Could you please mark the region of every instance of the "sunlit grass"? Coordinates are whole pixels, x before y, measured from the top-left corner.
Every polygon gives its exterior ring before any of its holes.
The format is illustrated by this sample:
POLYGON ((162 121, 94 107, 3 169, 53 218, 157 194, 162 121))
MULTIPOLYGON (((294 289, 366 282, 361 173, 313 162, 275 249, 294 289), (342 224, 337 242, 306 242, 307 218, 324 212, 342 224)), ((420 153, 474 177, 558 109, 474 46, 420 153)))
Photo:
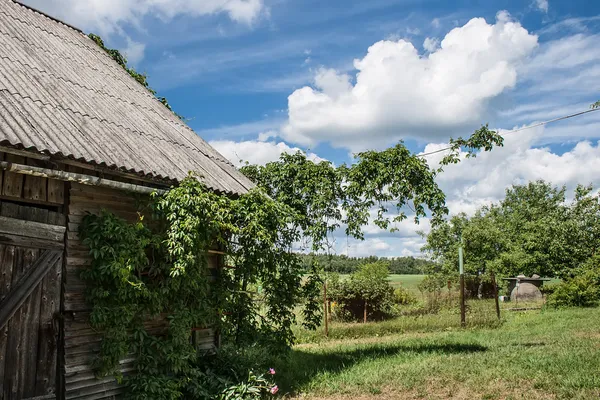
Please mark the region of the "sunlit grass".
POLYGON ((278 361, 278 380, 281 387, 288 392, 314 398, 361 398, 410 399, 414 398, 497 399, 587 399, 600 397, 600 309, 538 310, 523 312, 510 312, 503 309, 503 324, 497 322, 492 301, 470 302, 471 312, 467 317, 468 326, 461 329, 459 315, 455 310, 417 317, 403 317, 382 323, 352 324, 332 324, 329 338, 325 338, 321 333, 298 332, 301 344, 297 345, 289 359, 278 361))

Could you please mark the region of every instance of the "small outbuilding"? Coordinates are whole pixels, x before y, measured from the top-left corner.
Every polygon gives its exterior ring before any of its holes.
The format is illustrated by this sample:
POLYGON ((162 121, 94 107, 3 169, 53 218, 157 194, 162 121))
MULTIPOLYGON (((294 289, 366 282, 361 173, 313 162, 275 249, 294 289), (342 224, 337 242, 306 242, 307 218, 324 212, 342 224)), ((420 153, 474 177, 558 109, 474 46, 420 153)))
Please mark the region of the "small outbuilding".
MULTIPOLYGON (((78 229, 84 215, 106 209, 133 222, 138 217, 137 200, 155 190, 164 190, 186 177, 189 170, 198 172, 208 187, 217 192, 233 196, 245 193, 254 185, 229 162, 161 103, 80 30, 11 0, 0 0, 0 399, 104 399, 119 396, 120 388, 113 378, 96 379, 91 364, 98 350, 100 338, 88 325, 89 308, 84 299, 85 286, 78 274, 91 263, 88 251, 78 238, 78 229)), ((199 335, 202 346, 212 348, 219 341, 209 329, 199 335)), ((216 269, 221 263, 221 254, 213 252, 208 263, 216 269)), ((121 370, 125 372, 132 369, 132 360, 121 360, 121 370)))
POLYGON ((539 301, 543 299, 543 295, 540 289, 545 281, 551 280, 547 278, 542 278, 535 273, 532 277, 527 277, 524 275, 520 275, 514 278, 503 278, 509 282, 508 287, 508 293, 510 293, 510 301, 539 301))

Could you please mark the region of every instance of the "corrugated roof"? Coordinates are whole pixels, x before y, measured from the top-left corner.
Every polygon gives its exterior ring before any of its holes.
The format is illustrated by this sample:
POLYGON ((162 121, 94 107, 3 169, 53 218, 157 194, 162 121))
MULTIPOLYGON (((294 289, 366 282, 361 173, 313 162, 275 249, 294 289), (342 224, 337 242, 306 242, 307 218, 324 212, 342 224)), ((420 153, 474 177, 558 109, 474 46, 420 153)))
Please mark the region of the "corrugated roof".
POLYGON ((254 185, 227 160, 163 105, 91 40, 81 32, 11 0, 0 0, 0 144, 20 147, 42 153, 59 156, 166 180, 181 180, 191 171, 197 171, 211 189, 222 192, 238 194, 245 192, 254 185))

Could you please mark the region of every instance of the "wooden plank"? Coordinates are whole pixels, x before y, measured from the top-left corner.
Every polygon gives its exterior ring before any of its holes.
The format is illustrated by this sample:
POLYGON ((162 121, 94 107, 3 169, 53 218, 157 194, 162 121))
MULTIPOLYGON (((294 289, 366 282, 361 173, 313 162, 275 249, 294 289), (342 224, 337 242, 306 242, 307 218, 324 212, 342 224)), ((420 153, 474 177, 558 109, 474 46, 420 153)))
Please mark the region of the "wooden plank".
POLYGON ((47 192, 48 180, 47 178, 27 175, 25 177, 23 191, 23 198, 31 200, 47 202, 47 192))
POLYGON ((49 203, 64 204, 65 202, 65 182, 53 179, 48 179, 47 200, 49 203))
POLYGON ((7 202, 3 202, 0 211, 0 216, 41 223, 46 223, 53 225, 66 226, 66 217, 61 213, 47 210, 47 209, 38 207, 13 203, 7 202))
POLYGON ((17 201, 33 205, 36 205, 50 207, 55 207, 59 206, 58 204, 49 202, 47 201, 29 199, 12 197, 10 196, 0 195, 0 200, 15 201, 17 201))
POLYGON ((13 267, 13 261, 15 257, 15 247, 6 245, 0 245, 0 301, 8 294, 11 288, 13 267))
POLYGON ((13 285, 9 293, 0 303, 0 328, 2 328, 16 312, 26 299, 33 291, 43 278, 55 264, 62 254, 58 251, 45 250, 39 257, 28 269, 29 273, 25 275, 15 283, 14 275, 13 278, 13 285))
POLYGON ((63 242, 66 228, 62 226, 52 225, 38 222, 28 221, 0 216, 0 234, 24 236, 51 241, 63 242))
POLYGON ((4 399, 17 399, 18 383, 19 378, 17 365, 20 357, 21 349, 19 346, 20 342, 21 321, 24 317, 23 310, 19 309, 6 326, 8 329, 5 365, 10 367, 5 368, 4 375, 3 390, 2 394, 4 399))
MULTIPOLYGON (((10 315, 13 317, 9 320, 0 318, 0 329, 5 326, 8 327, 6 354, 6 367, 4 373, 3 393, 3 398, 7 399, 18 398, 18 378, 19 380, 18 368, 21 350, 19 346, 20 342, 20 335, 23 317, 23 309, 17 308, 16 313, 10 315)), ((24 249, 15 249, 13 261, 13 279, 11 289, 13 289, 17 283, 18 279, 16 277, 22 269, 23 257, 24 249)), ((4 312, 4 308, 0 306, 0 312, 4 312)), ((1 304, 8 298, 7 295, 1 304)))
MULTIPOLYGON (((11 246, 0 246, 0 266, 2 269, 0 276, 0 302, 9 291, 11 287, 12 277, 12 273, 15 255, 15 248, 11 246)), ((6 369, 6 357, 8 337, 8 331, 9 327, 7 324, 5 327, 0 329, 0 395, 3 395, 4 391, 4 377, 6 369)))
POLYGON ((4 146, 0 146, 0 151, 4 152, 4 153, 17 155, 32 159, 43 160, 50 160, 51 157, 47 155, 37 153, 29 151, 16 149, 9 147, 4 146))
POLYGON ((96 387, 90 391, 82 391, 68 392, 66 395, 66 400, 74 400, 78 399, 93 400, 109 399, 112 400, 120 397, 124 392, 124 388, 120 387, 116 384, 112 385, 112 388, 105 384, 100 386, 96 387))
POLYGON ((64 248, 64 243, 62 242, 40 239, 36 239, 25 236, 14 235, 0 234, 0 244, 18 247, 32 247, 41 249, 52 250, 60 250, 64 248))
MULTIPOLYGON (((13 197, 22 198, 24 177, 22 174, 18 174, 14 172, 4 171, 4 180, 2 188, 1 194, 6 196, 13 197)), ((21 164, 25 162, 25 158, 24 157, 11 154, 5 154, 5 161, 11 163, 16 163, 21 164)))
POLYGON ((70 194, 71 200, 72 202, 93 203, 99 204, 112 203, 120 203, 121 205, 126 204, 134 208, 135 208, 137 201, 133 196, 129 196, 125 193, 92 193, 88 191, 79 190, 75 189, 71 189, 70 194))
POLYGON ((60 288, 62 265, 62 258, 59 258, 56 262, 54 267, 48 272, 42 281, 41 286, 40 314, 39 329, 39 340, 37 360, 37 367, 35 381, 36 394, 50 394, 55 392, 58 334, 55 330, 56 323, 55 316, 59 312, 60 304, 60 288))
MULTIPOLYGON (((0 194, 2 193, 3 181, 4 174, 4 170, 0 169, 0 194)), ((4 161, 4 153, 0 152, 0 161, 4 161)), ((0 392, 1 394, 1 390, 0 392)))
MULTIPOLYGON (((37 363, 37 357, 40 309, 41 293, 41 289, 38 282, 21 307, 24 309, 25 317, 22 326, 20 345, 22 349, 19 368, 20 377, 19 382, 19 392, 22 397, 33 397, 37 395, 35 392, 35 382, 37 363)), ((26 252, 26 260, 37 259, 41 251, 29 248, 26 252)), ((24 269, 29 272, 31 272, 32 265, 28 265, 24 269)))

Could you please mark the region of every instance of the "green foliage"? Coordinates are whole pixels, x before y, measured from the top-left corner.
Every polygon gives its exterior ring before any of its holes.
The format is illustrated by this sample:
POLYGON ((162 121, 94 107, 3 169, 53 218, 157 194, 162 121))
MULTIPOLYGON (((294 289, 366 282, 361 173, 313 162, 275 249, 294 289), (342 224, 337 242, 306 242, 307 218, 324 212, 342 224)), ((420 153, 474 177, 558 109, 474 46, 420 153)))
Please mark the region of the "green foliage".
POLYGON ((466 158, 474 158, 481 149, 485 151, 491 151, 494 146, 503 146, 503 137, 495 131, 490 130, 487 124, 476 130, 467 140, 460 137, 456 139, 450 139, 450 152, 446 155, 444 157, 441 162, 442 167, 446 165, 460 163, 460 152, 467 150, 466 158))
POLYGON ((377 214, 373 222, 380 228, 393 231, 397 229, 392 224, 408 218, 404 209, 412 204, 415 223, 418 223, 420 217, 425 217, 428 209, 434 222, 440 220, 448 211, 445 204, 445 196, 435 181, 436 172, 431 170, 426 160, 412 153, 401 142, 394 146, 382 151, 368 151, 355 154, 355 163, 350 166, 341 165, 340 170, 344 177, 346 197, 342 203, 343 209, 347 212, 347 217, 344 221, 347 225, 346 234, 363 239, 362 227, 368 223, 371 209, 376 208, 377 214), (390 205, 396 209, 395 213, 390 214, 390 205))
POLYGON ((393 308, 396 299, 393 288, 388 281, 389 270, 386 264, 381 262, 377 262, 364 265, 347 279, 332 279, 328 287, 328 297, 336 303, 335 309, 337 317, 347 320, 362 320, 364 315, 365 301, 367 305, 367 315, 369 319, 383 319, 392 316, 393 312, 393 308))
POLYGON ((579 274, 557 285, 552 292, 548 299, 548 305, 554 307, 592 307, 600 304, 600 256, 593 256, 583 267, 579 274))
POLYGON ((134 78, 139 83, 144 87, 162 103, 165 107, 176 115, 179 119, 183 120, 184 117, 174 112, 172 108, 165 97, 160 97, 156 96, 156 91, 150 87, 147 79, 147 75, 142 73, 137 72, 134 68, 128 66, 126 57, 117 49, 111 49, 106 47, 101 37, 95 34, 91 33, 87 36, 91 39, 113 59, 118 64, 134 78))
POLYGON ((305 269, 309 271, 313 263, 316 262, 321 266, 323 266, 326 271, 343 274, 349 274, 357 271, 361 265, 374 262, 381 261, 387 264, 391 274, 400 274, 405 275, 420 274, 435 267, 434 263, 430 260, 412 257, 379 257, 375 256, 363 257, 349 257, 345 255, 321 254, 299 254, 305 269))
POLYGON ((591 106, 592 109, 596 109, 600 108, 600 101, 596 101, 598 102, 593 103, 591 106))
MULTIPOLYGON (((279 160, 262 166, 248 165, 241 168, 242 172, 264 190, 270 197, 287 205, 295 211, 294 222, 302 231, 302 235, 310 241, 310 248, 315 252, 329 248, 328 236, 344 224, 347 235, 364 240, 362 227, 370 222, 372 209, 378 210, 372 221, 379 227, 394 232, 397 228, 395 224, 406 219, 408 208, 414 215, 414 220, 417 224, 420 218, 430 216, 435 225, 449 212, 445 204, 445 195, 434 180, 441 169, 432 169, 424 158, 412 152, 401 142, 382 151, 366 151, 355 154, 353 164, 335 166, 327 161, 315 163, 307 159, 306 154, 299 152, 295 154, 282 154, 279 160)), ((443 161, 443 165, 459 162, 458 153, 461 149, 466 149, 470 157, 475 157, 478 150, 490 151, 494 146, 502 145, 502 137, 485 126, 478 130, 468 139, 451 140, 451 152, 443 161)))
POLYGON ((216 399, 219 400, 247 400, 260 399, 269 393, 273 394, 277 393, 278 389, 276 385, 272 384, 269 379, 265 377, 265 375, 256 376, 254 372, 250 371, 248 377, 245 381, 231 386, 222 391, 216 399))
POLYGON ((264 166, 248 165, 241 168, 242 172, 259 186, 263 188, 270 197, 290 207, 294 212, 294 223, 301 231, 303 237, 309 239, 311 249, 317 251, 327 248, 326 241, 329 235, 339 227, 342 217, 339 205, 340 198, 344 197, 341 184, 341 176, 333 165, 327 161, 315 163, 307 159, 304 153, 298 152, 294 154, 283 153, 278 161, 268 163, 264 166))
POLYGON ((394 304, 399 305, 413 305, 417 303, 418 301, 416 297, 409 291, 408 290, 401 287, 394 289, 394 301, 393 299, 394 304))
POLYGON ((324 281, 321 277, 321 271, 318 270, 317 264, 313 264, 311 268, 310 273, 307 277, 303 287, 303 293, 305 300, 305 305, 302 311, 303 317, 303 326, 307 329, 314 330, 321 324, 322 314, 321 309, 322 305, 320 296, 324 281))
POLYGON ((465 272, 472 275, 485 274, 493 270, 501 276, 515 276, 520 274, 565 277, 575 274, 583 263, 595 253, 600 234, 600 208, 597 195, 593 194, 591 187, 579 186, 575 192, 574 201, 569 205, 565 200, 565 189, 554 187, 544 180, 511 187, 506 192, 506 197, 497 204, 483 207, 470 218, 463 214, 455 216, 450 220, 434 227, 427 237, 427 242, 424 248, 446 273, 455 274, 458 270, 458 247, 462 236, 465 258, 465 272))
MULTIPOLYGON (((298 258, 290 249, 299 238, 290 221, 291 210, 267 197, 258 189, 233 200, 210 191, 194 176, 190 176, 162 196, 154 196, 152 204, 153 214, 151 221, 141 219, 133 225, 109 213, 85 216, 80 234, 93 259, 91 267, 81 274, 89 286, 86 299, 92 306, 90 321, 92 327, 102 332, 103 338, 97 370, 100 375, 117 374, 118 361, 130 354, 135 355, 136 374, 126 380, 130 398, 179 399, 204 372, 198 369, 197 358, 202 356, 190 339, 193 328, 210 327, 220 331, 225 342, 232 342, 239 346, 251 346, 257 343, 279 351, 287 349, 293 342, 292 326, 295 322, 294 307, 305 300, 307 289, 300 284, 302 268, 298 258), (215 279, 208 268, 207 251, 217 246, 228 254, 227 262, 234 268, 223 269, 215 279), (147 321, 166 321, 165 332, 149 329, 147 321), (261 302, 254 301, 257 294, 250 289, 261 284, 261 302)), ((259 379, 254 377, 252 382, 241 379, 228 381, 231 385, 253 393, 259 379)), ((232 389, 232 397, 239 389, 232 389)))

